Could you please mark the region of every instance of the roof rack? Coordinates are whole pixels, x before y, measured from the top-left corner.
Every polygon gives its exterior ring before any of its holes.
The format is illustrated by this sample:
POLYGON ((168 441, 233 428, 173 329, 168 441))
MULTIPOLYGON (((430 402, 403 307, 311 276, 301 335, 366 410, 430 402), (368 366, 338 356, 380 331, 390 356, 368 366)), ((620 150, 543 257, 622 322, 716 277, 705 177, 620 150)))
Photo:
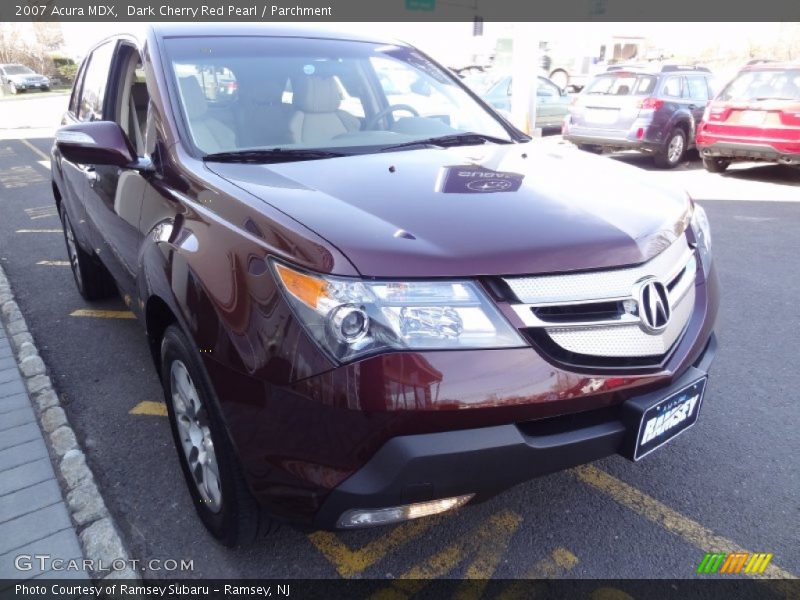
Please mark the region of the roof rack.
POLYGON ((611 65, 606 68, 606 72, 625 71, 646 71, 651 73, 658 72, 679 72, 686 71, 705 72, 710 73, 710 69, 706 67, 695 65, 688 65, 666 64, 666 65, 634 63, 626 64, 623 63, 619 64, 611 65))
POLYGON ((706 72, 710 72, 710 70, 706 67, 695 65, 662 65, 661 72, 693 71, 706 72))

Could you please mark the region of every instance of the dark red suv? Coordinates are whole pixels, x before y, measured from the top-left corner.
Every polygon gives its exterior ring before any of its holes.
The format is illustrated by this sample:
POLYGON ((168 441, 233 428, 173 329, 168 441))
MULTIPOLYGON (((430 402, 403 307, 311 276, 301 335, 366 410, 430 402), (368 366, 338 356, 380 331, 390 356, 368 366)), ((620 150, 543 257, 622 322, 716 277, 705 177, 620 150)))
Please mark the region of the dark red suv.
POLYGON ((800 166, 800 63, 755 62, 746 66, 720 93, 708 106, 697 129, 696 143, 702 157, 705 168, 712 172, 722 172, 734 161, 764 161, 800 166))
POLYGON ((712 355, 718 292, 706 214, 684 194, 651 186, 632 168, 566 148, 541 147, 507 123, 449 73, 421 52, 401 43, 314 30, 199 25, 152 28, 143 43, 125 36, 95 46, 81 67, 52 155, 53 185, 76 283, 87 301, 119 291, 144 326, 164 390, 176 446, 198 513, 211 532, 227 545, 249 541, 273 518, 323 528, 349 528, 398 522, 478 502, 522 481, 615 453, 637 460, 696 422, 712 355), (220 80, 235 86, 236 94, 219 94, 220 80))

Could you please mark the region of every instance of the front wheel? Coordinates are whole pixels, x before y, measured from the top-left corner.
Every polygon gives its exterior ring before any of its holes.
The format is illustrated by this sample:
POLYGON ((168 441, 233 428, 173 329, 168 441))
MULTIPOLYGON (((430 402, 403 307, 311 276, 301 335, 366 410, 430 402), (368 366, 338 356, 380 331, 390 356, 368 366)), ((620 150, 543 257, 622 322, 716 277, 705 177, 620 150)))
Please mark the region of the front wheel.
POLYGON ((170 423, 182 470, 198 515, 209 532, 224 545, 230 547, 250 544, 269 529, 270 522, 247 487, 237 458, 222 421, 213 389, 194 346, 175 324, 166 329, 161 346, 161 374, 170 423))
POLYGON ((14 95, 18 94, 19 91, 15 84, 11 83, 9 85, 9 89, 11 94, 14 95))
POLYGON ((686 135, 681 128, 675 128, 669 135, 664 145, 654 156, 654 162, 657 167, 664 168, 674 168, 680 164, 684 157, 686 150, 686 135))
POLYGON ((709 172, 714 173, 721 173, 727 170, 731 162, 730 160, 718 157, 703 157, 702 160, 704 168, 709 172))

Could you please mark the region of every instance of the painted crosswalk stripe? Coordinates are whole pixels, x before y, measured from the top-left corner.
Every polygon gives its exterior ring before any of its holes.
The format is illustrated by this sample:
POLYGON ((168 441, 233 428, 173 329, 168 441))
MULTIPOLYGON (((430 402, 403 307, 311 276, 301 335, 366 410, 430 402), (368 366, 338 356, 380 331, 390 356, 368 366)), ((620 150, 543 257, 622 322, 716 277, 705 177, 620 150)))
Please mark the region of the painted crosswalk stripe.
POLYGON ((70 316, 77 317, 109 318, 124 319, 134 319, 135 315, 131 311, 109 310, 79 309, 70 313, 70 316))
POLYGON ((166 404, 162 402, 146 401, 142 401, 129 411, 129 414, 135 415, 159 416, 163 417, 167 416, 167 409, 166 404))
POLYGON ((70 266, 69 261, 63 261, 59 260, 51 261, 47 260, 37 261, 36 265, 47 266, 51 266, 66 267, 70 266))

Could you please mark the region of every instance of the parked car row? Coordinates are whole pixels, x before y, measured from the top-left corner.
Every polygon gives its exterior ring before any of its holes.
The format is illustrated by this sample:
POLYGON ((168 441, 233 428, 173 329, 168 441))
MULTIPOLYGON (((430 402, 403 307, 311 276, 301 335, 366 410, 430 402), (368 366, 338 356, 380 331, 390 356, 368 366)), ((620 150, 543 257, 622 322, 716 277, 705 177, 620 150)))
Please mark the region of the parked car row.
POLYGON ((800 63, 760 62, 746 65, 733 80, 716 93, 712 74, 704 67, 673 65, 638 65, 616 66, 595 77, 573 101, 562 127, 563 138, 590 152, 636 150, 652 155, 657 166, 671 169, 682 162, 688 149, 697 147, 706 169, 711 172, 722 172, 734 161, 768 161, 794 165, 800 164, 800 63))

